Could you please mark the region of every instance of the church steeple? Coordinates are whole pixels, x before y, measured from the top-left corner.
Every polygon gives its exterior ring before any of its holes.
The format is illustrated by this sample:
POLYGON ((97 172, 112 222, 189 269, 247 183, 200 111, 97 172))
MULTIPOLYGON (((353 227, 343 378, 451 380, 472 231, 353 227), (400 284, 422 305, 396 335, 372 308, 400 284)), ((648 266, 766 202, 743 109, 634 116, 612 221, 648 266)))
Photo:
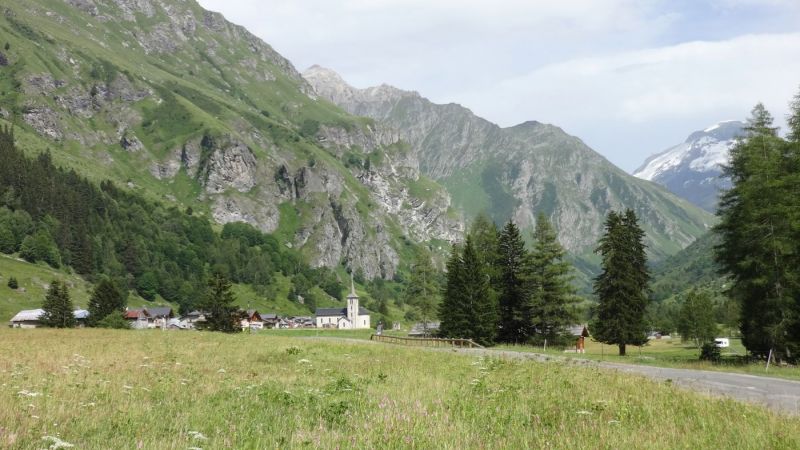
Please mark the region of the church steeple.
POLYGON ((353 274, 351 270, 351 290, 347 297, 347 318, 350 322, 353 327, 357 327, 357 321, 359 313, 359 298, 355 291, 354 284, 353 274))

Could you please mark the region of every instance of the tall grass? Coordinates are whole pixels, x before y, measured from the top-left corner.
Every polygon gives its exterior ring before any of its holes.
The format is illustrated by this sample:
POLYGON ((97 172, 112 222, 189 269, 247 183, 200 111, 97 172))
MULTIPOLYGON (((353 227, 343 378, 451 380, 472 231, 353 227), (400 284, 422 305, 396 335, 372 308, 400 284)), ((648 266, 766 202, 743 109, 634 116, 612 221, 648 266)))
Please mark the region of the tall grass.
POLYGON ((82 330, 1 330, 0 335, 0 448, 39 449, 60 443, 82 448, 206 448, 614 448, 800 448, 800 422, 754 406, 699 396, 641 378, 595 368, 482 358, 367 343, 339 342, 259 335, 224 335, 194 332, 82 330))

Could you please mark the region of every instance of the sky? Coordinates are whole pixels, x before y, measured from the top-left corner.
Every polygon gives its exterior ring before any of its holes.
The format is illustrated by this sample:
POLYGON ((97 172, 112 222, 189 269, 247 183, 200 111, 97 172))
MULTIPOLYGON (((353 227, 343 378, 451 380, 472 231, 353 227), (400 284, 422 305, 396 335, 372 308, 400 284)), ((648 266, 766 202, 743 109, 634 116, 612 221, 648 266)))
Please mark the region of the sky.
POLYGON ((647 156, 682 142, 691 133, 723 120, 746 119, 755 103, 763 102, 784 129, 789 100, 800 90, 800 0, 279 0, 198 0, 205 8, 223 13, 230 21, 244 26, 290 60, 301 71, 315 63, 335 70, 352 85, 361 88, 385 83, 419 93, 437 103, 458 103, 502 127, 531 120, 554 124, 575 135, 623 169, 633 172, 647 156))

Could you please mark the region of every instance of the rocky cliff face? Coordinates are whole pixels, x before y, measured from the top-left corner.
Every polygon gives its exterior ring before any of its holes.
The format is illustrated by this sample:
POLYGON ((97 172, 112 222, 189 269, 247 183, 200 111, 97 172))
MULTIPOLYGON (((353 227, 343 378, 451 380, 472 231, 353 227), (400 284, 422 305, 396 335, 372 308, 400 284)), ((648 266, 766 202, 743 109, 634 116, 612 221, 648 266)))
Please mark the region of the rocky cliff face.
POLYGON ((730 186, 730 181, 722 177, 722 166, 728 162, 730 149, 736 144, 736 139, 745 135, 745 123, 738 121, 724 121, 693 133, 682 143, 651 156, 634 172, 634 176, 661 184, 677 195, 712 213, 716 208, 719 191, 730 186))
POLYGON ((633 208, 640 217, 648 233, 648 245, 653 256, 660 257, 674 252, 692 242, 713 223, 713 218, 652 184, 635 179, 614 166, 575 137, 570 136, 557 127, 536 122, 528 122, 509 128, 502 128, 471 113, 468 109, 456 104, 440 105, 432 103, 415 92, 404 91, 385 85, 363 89, 350 87, 336 72, 314 65, 302 74, 318 94, 353 114, 366 116, 397 131, 401 139, 409 144, 411 153, 418 158, 420 172, 447 186, 455 206, 470 216, 485 210, 499 223, 512 219, 524 228, 531 229, 537 213, 544 212, 558 228, 560 241, 574 254, 589 258, 601 233, 604 216, 612 209, 633 208))
POLYGON ((186 204, 220 222, 245 221, 283 238, 286 245, 299 249, 313 265, 360 267, 368 278, 395 276, 407 235, 417 242, 459 239, 464 230, 461 218, 453 212, 445 190, 420 174, 419 159, 404 146, 396 129, 356 118, 318 99, 317 95, 291 63, 251 33, 188 0, 33 0, 5 6, 0 25, 9 32, 10 49, 3 52, 4 82, 19 86, 19 95, 0 102, 0 116, 24 124, 20 133, 33 133, 66 164, 116 180, 123 185, 147 189, 164 201, 186 204))

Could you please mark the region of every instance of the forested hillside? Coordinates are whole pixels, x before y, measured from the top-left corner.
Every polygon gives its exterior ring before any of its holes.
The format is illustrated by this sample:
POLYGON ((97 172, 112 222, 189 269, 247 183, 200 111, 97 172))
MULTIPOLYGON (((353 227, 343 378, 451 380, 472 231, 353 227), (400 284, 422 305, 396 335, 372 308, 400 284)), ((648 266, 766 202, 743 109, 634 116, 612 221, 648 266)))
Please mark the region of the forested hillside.
POLYGON ((244 223, 228 223, 217 232, 207 218, 194 215, 190 208, 185 210, 151 201, 118 188, 111 182, 102 182, 98 188, 74 172, 55 167, 48 152, 32 160, 14 145, 12 131, 5 129, 0 134, 0 234, 0 251, 9 254, 18 252, 21 257, 31 262, 44 262, 53 267, 68 266, 91 281, 100 275, 111 276, 149 301, 157 296, 180 305, 181 311, 191 309, 201 295, 206 274, 213 270, 220 271, 237 283, 250 285, 262 296, 274 295, 274 275, 279 274, 293 279, 292 293, 305 297, 307 307, 313 310, 316 298, 311 288, 318 286, 335 300, 341 297, 341 285, 335 273, 328 268, 310 268, 296 252, 279 244, 277 239, 244 223))

